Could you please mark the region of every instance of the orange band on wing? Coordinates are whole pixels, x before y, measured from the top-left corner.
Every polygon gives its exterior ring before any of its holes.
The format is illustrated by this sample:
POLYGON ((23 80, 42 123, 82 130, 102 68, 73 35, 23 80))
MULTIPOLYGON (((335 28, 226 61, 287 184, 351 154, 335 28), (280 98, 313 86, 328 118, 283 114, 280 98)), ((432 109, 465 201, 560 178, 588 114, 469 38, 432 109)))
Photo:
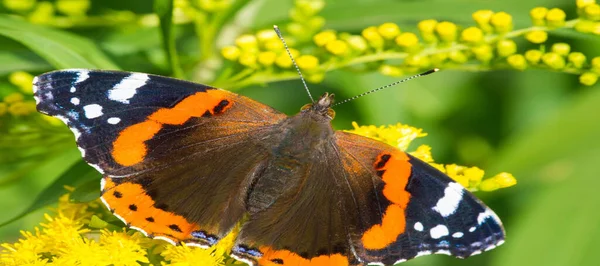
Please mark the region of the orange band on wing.
POLYGON ((208 112, 212 115, 223 112, 231 106, 231 102, 226 100, 227 95, 224 91, 218 90, 208 90, 205 92, 199 92, 187 97, 171 108, 161 108, 150 115, 146 121, 130 126, 121 131, 117 138, 113 143, 113 148, 112 155, 115 161, 121 165, 126 166, 132 166, 142 161, 147 153, 146 141, 152 138, 159 132, 163 125, 181 125, 193 117, 200 117, 208 112))
POLYGON ((382 219, 381 224, 377 224, 368 229, 363 235, 361 239, 364 247, 368 249, 382 249, 395 242, 397 238, 400 234, 404 233, 406 225, 406 220, 404 211, 410 199, 410 194, 405 189, 411 174, 411 165, 409 162, 409 157, 401 151, 381 154, 377 159, 374 165, 376 171, 383 172, 381 177, 385 184, 383 190, 384 196, 392 203, 388 206, 382 219))
POLYGON ((119 184, 114 183, 109 177, 104 177, 105 185, 103 189, 104 193, 102 197, 103 200, 115 214, 119 216, 133 226, 142 230, 148 234, 151 235, 164 237, 176 242, 190 238, 192 232, 200 229, 198 225, 190 223, 182 216, 159 209, 154 206, 154 200, 146 194, 142 186, 136 183, 126 182, 119 184))
POLYGON ((292 266, 349 266, 348 258, 338 253, 330 255, 323 255, 309 259, 306 259, 295 253, 287 250, 274 250, 269 247, 261 247, 260 250, 263 254, 258 263, 262 266, 279 266, 283 265, 292 266))

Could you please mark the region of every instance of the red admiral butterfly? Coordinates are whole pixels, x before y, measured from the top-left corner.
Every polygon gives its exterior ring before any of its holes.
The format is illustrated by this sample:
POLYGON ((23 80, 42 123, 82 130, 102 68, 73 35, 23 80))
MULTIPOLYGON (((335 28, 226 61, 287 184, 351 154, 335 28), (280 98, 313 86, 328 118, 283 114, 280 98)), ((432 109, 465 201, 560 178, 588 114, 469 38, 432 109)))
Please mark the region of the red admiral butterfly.
POLYGON ((305 105, 297 115, 289 117, 267 106, 237 94, 203 85, 149 74, 78 69, 50 72, 34 78, 34 94, 38 111, 62 119, 73 132, 84 160, 103 174, 101 198, 108 208, 127 225, 148 235, 175 244, 184 243, 205 248, 212 246, 231 231, 238 222, 244 221, 230 256, 253 265, 390 265, 420 256, 435 253, 465 258, 493 248, 503 243, 505 234, 499 218, 477 198, 443 173, 414 157, 382 142, 346 132, 332 130, 331 122, 335 114, 331 107, 334 95, 325 94, 315 102, 305 105))

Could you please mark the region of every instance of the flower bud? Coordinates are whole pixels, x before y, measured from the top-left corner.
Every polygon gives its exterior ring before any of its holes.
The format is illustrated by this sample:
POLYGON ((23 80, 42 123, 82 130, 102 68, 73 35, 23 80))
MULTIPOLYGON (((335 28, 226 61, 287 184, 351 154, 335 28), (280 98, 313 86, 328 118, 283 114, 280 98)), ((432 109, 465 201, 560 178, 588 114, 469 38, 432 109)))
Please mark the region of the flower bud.
POLYGON ((517 47, 516 43, 512 40, 508 39, 499 40, 496 47, 498 55, 502 57, 506 57, 513 54, 517 52, 517 47))
POLYGON ((313 38, 314 43, 318 46, 321 47, 325 46, 328 43, 337 39, 337 36, 335 32, 331 30, 326 30, 328 31, 323 31, 315 35, 313 38))
POLYGON ((586 61, 586 57, 583 53, 577 52, 571 52, 568 56, 568 61, 573 67, 578 68, 582 68, 584 65, 586 61))
POLYGON ((236 46, 226 46, 221 49, 221 53, 224 58, 231 61, 234 61, 238 59, 241 53, 240 49, 236 46))
POLYGON ((398 76, 402 76, 404 73, 402 69, 398 67, 390 65, 384 64, 379 67, 379 72, 383 75, 396 77, 398 76))
POLYGON ((481 45, 476 47, 471 48, 471 50, 475 56, 476 59, 482 62, 488 62, 494 57, 492 49, 489 45, 481 45))
POLYGON ((535 7, 537 8, 533 8, 530 12, 530 16, 532 20, 533 25, 538 26, 545 26, 546 22, 546 20, 545 19, 548 12, 548 9, 545 7, 535 7))
POLYGON ((348 52, 348 45, 345 41, 341 40, 335 40, 328 43, 327 43, 325 47, 327 51, 335 55, 342 55, 348 52))
POLYGON ((385 23, 383 24, 382 24, 377 28, 378 32, 384 39, 389 40, 393 39, 401 33, 400 29, 397 24, 393 23, 385 23))
POLYGON ((550 53, 545 53, 542 57, 542 62, 551 68, 557 70, 562 69, 565 67, 566 63, 564 57, 558 54, 553 52, 548 52, 550 53))
POLYGON ((456 24, 449 22, 441 22, 436 25, 436 32, 440 38, 442 40, 448 42, 452 42, 456 40, 457 36, 457 28, 456 24))
POLYGON ((416 34, 409 32, 405 32, 396 37, 395 41, 397 45, 407 50, 412 50, 409 48, 414 48, 419 46, 419 40, 416 34))
POLYGON ((531 42, 537 44, 543 43, 547 40, 548 36, 547 32, 540 30, 533 30, 535 31, 528 32, 525 36, 526 39, 531 42))
POLYGON ((598 74, 597 74, 593 72, 586 72, 581 75, 580 75, 579 79, 580 83, 587 86, 591 86, 597 83, 598 79, 598 74))
POLYGON ((482 42, 483 40, 483 32, 480 28, 476 27, 469 27, 462 31, 461 35, 461 39, 465 42, 471 44, 478 44, 482 42))
POLYGON ((527 62, 524 56, 520 54, 514 54, 507 57, 507 63, 512 67, 515 69, 519 70, 523 70, 527 68, 527 62))
POLYGON ((371 47, 378 49, 383 48, 384 42, 383 38, 378 32, 377 28, 372 26, 367 28, 362 31, 362 35, 367 41, 371 47))
POLYGON ((503 188, 510 187, 516 185, 517 182, 513 175, 508 173, 500 173, 500 174, 482 181, 479 187, 481 191, 492 191, 503 188))
POLYGON ((493 28, 490 24, 491 19, 494 14, 494 12, 490 10, 478 10, 471 15, 474 20, 478 25, 484 32, 491 32, 493 28))
POLYGON ((268 67, 273 65, 276 59, 277 55, 275 52, 271 51, 263 51, 265 52, 260 52, 257 57, 257 59, 258 63, 264 66, 268 67))
POLYGON ((505 12, 499 12, 492 15, 490 22, 494 27, 495 31, 499 33, 505 33, 511 31, 513 27, 512 16, 505 12))
POLYGON ((562 10, 558 8, 553 8, 548 11, 548 12, 546 16, 547 23, 549 27, 560 27, 564 25, 566 17, 566 13, 562 10))
POLYGON ((529 63, 530 62, 531 64, 535 64, 539 63, 543 55, 543 54, 541 51, 537 50, 529 50, 525 53, 525 57, 529 63))
POLYGON ((299 68, 308 72, 312 71, 317 69, 319 65, 319 61, 317 57, 310 55, 302 55, 296 59, 296 62, 299 68))
POLYGON ((569 44, 565 43, 556 43, 552 45, 551 51, 558 54, 562 56, 567 56, 569 53, 571 48, 569 44))

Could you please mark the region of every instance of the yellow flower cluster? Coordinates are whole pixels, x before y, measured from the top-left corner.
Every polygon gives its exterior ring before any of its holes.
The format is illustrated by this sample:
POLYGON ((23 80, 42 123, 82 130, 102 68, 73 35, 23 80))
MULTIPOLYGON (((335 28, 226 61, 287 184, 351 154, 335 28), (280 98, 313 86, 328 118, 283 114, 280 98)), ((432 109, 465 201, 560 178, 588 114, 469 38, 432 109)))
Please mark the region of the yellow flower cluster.
POLYGON ((68 193, 59 199, 58 208, 54 210, 53 215, 45 214, 46 221, 42 223, 31 232, 21 231, 22 238, 14 243, 7 243, 1 244, 0 265, 12 266, 23 265, 87 265, 91 266, 112 265, 119 266, 138 265, 142 263, 158 262, 162 265, 205 265, 210 266, 225 265, 226 255, 233 243, 233 236, 229 236, 211 249, 204 249, 185 246, 174 246, 163 241, 149 239, 139 232, 109 224, 105 222, 99 223, 99 216, 106 216, 111 215, 104 211, 104 207, 97 201, 89 203, 71 203, 68 193), (106 228, 97 229, 97 224, 104 224, 106 228))
MULTIPOLYGON (((458 182, 466 188, 472 191, 491 191, 512 186, 516 184, 516 180, 510 173, 502 173, 484 179, 485 172, 481 169, 477 167, 469 167, 452 164, 447 165, 435 163, 431 153, 431 148, 426 145, 421 145, 415 150, 408 153, 428 163, 458 182)), ((381 141, 398 148, 401 150, 406 151, 413 140, 428 135, 420 129, 405 125, 399 123, 395 125, 381 126, 377 127, 372 125, 368 126, 360 126, 355 122, 352 123, 354 129, 347 131, 360 135, 375 139, 381 141)))
POLYGON ((40 24, 46 24, 53 20, 57 11, 69 17, 75 17, 84 16, 91 7, 91 0, 57 0, 52 2, 31 0, 3 0, 2 3, 4 7, 13 12, 20 14, 26 15, 30 22, 40 24))
MULTIPOLYGON (((572 51, 567 43, 547 44, 549 33, 557 29, 574 29, 579 32, 600 34, 600 7, 595 0, 576 0, 579 18, 567 20, 566 12, 559 8, 537 7, 528 12, 532 22, 531 28, 514 29, 513 16, 505 12, 497 12, 490 10, 478 10, 472 14, 474 26, 461 26, 452 22, 429 19, 421 21, 417 25, 418 33, 405 32, 395 23, 385 23, 364 28, 359 34, 323 30, 315 34, 310 43, 302 42, 292 33, 289 38, 296 55, 302 51, 310 51, 311 60, 298 60, 310 62, 310 67, 305 65, 304 70, 317 72, 310 81, 318 81, 322 79, 324 72, 345 67, 351 67, 355 70, 367 70, 377 69, 384 75, 399 76, 432 68, 476 70, 485 70, 510 68, 520 70, 531 68, 538 68, 580 75, 580 82, 585 85, 596 84, 598 72, 585 61, 585 55, 576 51, 572 51), (531 51, 541 52, 539 59, 531 60, 531 51), (530 42, 518 45, 516 38, 523 37, 530 42), (548 52, 546 47, 552 47, 548 52)), ((256 68, 256 56, 244 57, 240 55, 245 51, 239 47, 226 47, 222 52, 223 56, 230 61, 237 61, 243 66, 250 66, 256 68)), ((263 77, 256 79, 251 75, 245 77, 247 82, 240 84, 257 83, 278 80, 277 76, 267 70, 256 74, 263 77), (269 74, 271 78, 263 78, 269 74)), ((291 69, 287 70, 283 66, 284 75, 279 79, 289 79, 294 74, 291 69)), ((276 55, 270 53, 266 62, 271 62, 276 55)))

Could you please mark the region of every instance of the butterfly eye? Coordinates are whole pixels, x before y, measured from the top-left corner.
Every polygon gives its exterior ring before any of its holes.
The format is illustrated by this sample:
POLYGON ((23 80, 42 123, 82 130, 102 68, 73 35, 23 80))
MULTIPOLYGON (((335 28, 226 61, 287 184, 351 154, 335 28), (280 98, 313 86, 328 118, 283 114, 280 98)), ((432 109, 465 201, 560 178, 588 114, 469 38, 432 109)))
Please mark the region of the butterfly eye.
POLYGON ((310 109, 311 107, 312 109, 312 104, 307 104, 301 107, 301 111, 306 111, 310 109))
POLYGON ((336 114, 334 110, 330 108, 328 108, 327 113, 328 116, 332 119, 336 118, 335 117, 335 113, 336 114))

